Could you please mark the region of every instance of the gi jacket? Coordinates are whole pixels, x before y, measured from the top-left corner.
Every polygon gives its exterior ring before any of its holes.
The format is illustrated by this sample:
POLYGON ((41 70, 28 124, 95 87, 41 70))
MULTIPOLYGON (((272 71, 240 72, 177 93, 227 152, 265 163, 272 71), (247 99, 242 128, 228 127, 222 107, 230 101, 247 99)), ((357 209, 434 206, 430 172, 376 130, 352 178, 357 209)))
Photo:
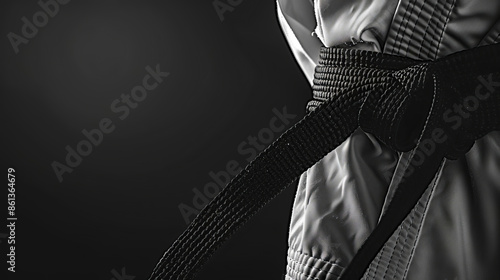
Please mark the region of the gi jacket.
MULTIPOLYGON (((491 132, 476 142, 468 153, 457 160, 446 160, 418 203, 372 262, 362 279, 448 279, 500 279, 500 132, 491 132)), ((321 45, 361 49, 407 57, 419 60, 434 60, 456 52, 500 41, 500 1, 494 0, 371 0, 277 0, 278 17, 290 47, 311 85, 321 45)), ((408 158, 406 153, 393 152, 374 137, 358 129, 351 137, 301 176, 293 208, 289 234, 289 246, 286 279, 337 279, 377 224, 389 202, 408 158)), ((448 113, 448 118, 457 120, 464 117, 459 107, 448 113)))

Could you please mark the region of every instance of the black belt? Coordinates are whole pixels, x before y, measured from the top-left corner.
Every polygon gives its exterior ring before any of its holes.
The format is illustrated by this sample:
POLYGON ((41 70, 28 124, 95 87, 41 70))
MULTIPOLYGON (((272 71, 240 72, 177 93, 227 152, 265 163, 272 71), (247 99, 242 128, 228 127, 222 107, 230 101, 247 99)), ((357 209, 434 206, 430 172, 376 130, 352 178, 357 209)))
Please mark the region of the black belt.
POLYGON ((444 158, 455 159, 467 152, 477 139, 494 130, 500 130, 500 92, 494 90, 500 86, 500 43, 460 52, 435 61, 421 61, 373 52, 335 48, 322 48, 314 82, 314 100, 307 105, 311 112, 267 148, 237 176, 233 179, 221 193, 205 207, 184 232, 165 253, 154 269, 149 279, 192 279, 196 273, 222 243, 226 240, 253 215, 304 172, 347 139, 358 127, 374 135, 389 147, 398 152, 411 151, 408 165, 389 206, 374 230, 342 273, 340 280, 360 279, 375 256, 415 205, 435 175, 444 158))

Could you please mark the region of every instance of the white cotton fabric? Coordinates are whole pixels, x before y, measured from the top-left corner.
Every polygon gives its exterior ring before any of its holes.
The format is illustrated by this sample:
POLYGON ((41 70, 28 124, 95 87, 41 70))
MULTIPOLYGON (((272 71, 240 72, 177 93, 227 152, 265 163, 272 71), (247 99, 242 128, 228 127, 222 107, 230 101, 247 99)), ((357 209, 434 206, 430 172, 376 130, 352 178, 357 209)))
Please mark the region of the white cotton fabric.
MULTIPOLYGON (((417 235, 405 250, 405 236, 400 233, 395 239, 401 248, 393 252, 387 262, 400 259, 403 273, 393 272, 390 278, 375 271, 365 274, 365 279, 500 279, 500 261, 500 133, 493 132, 478 141, 465 157, 455 161, 446 161, 436 178, 435 185, 429 187, 427 196, 415 210, 415 224, 406 223, 417 235)), ((342 270, 349 262, 376 225, 395 186, 391 181, 400 169, 397 165, 401 156, 384 147, 376 138, 358 129, 350 138, 302 175, 299 182, 290 225, 287 279, 336 279, 342 270)), ((355 48, 388 53, 419 59, 434 59, 462 50, 499 41, 500 1, 486 0, 438 0, 436 5, 442 5, 442 15, 426 10, 429 17, 447 17, 441 34, 430 34, 440 42, 422 42, 423 48, 413 50, 410 42, 427 39, 424 35, 427 30, 415 30, 399 42, 388 43, 394 36, 391 32, 395 18, 402 8, 417 7, 426 1, 362 0, 277 0, 278 18, 291 49, 311 85, 321 45, 355 48), (425 45, 429 44, 427 53, 425 45)))

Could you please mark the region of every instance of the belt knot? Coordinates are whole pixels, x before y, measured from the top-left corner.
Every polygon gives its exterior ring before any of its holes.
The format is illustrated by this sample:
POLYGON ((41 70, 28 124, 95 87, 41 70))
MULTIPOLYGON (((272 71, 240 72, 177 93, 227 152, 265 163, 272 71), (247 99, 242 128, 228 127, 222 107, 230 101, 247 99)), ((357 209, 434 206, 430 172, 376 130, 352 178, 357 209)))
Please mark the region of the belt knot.
POLYGON ((337 48, 322 48, 319 64, 316 68, 313 89, 314 99, 308 103, 308 109, 312 111, 322 104, 335 100, 346 100, 353 109, 346 118, 355 119, 350 124, 361 128, 366 132, 371 133, 389 147, 398 152, 406 152, 414 148, 418 142, 424 141, 429 151, 438 148, 446 149, 445 153, 447 158, 456 158, 469 150, 476 140, 492 130, 500 129, 500 95, 497 90, 500 86, 500 72, 494 72, 500 62, 499 48, 483 47, 477 49, 451 55, 435 61, 418 61, 407 58, 360 50, 337 48))

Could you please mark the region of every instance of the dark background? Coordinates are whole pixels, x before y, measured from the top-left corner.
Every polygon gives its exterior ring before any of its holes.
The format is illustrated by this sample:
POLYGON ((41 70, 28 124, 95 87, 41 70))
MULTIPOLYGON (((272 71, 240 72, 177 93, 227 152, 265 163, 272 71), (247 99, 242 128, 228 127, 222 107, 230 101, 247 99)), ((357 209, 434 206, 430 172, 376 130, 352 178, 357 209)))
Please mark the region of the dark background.
MULTIPOLYGON (((289 112, 297 115, 296 122, 304 115, 306 101, 310 98, 310 89, 287 45, 277 20, 275 1, 245 1, 225 14, 222 23, 211 1, 110 1, 94 0, 69 2, 26 44, 21 44, 16 55, 7 37, 9 31, 21 35, 22 17, 30 19, 41 9, 36 1, 1 1, 0 7, 3 39, 1 43, 2 151, 3 173, 10 167, 16 168, 16 274, 8 273, 5 259, 7 252, 6 238, 1 240, 2 275, 8 275, 10 279, 113 279, 112 269, 120 272, 122 267, 137 279, 146 279, 164 251, 187 226, 177 206, 181 203, 191 204, 194 188, 201 189, 210 179, 208 172, 223 170, 229 160, 244 162, 245 157, 237 152, 237 145, 267 126, 273 116, 272 109, 286 106, 289 112), (65 173, 63 183, 59 182, 51 165, 54 160, 64 164, 67 144, 74 148, 83 138, 82 129, 93 130, 104 116, 111 118, 116 127, 70 174, 65 173), (153 67, 157 64, 172 74, 121 122, 109 107, 111 102, 141 83, 147 64, 153 67)), ((292 186, 259 214, 218 252, 200 273, 198 279, 282 279, 285 271, 288 226, 295 188, 292 186)), ((2 211, 6 213, 7 203, 5 185, 2 211)), ((7 233, 3 225, 0 233, 7 233)))

